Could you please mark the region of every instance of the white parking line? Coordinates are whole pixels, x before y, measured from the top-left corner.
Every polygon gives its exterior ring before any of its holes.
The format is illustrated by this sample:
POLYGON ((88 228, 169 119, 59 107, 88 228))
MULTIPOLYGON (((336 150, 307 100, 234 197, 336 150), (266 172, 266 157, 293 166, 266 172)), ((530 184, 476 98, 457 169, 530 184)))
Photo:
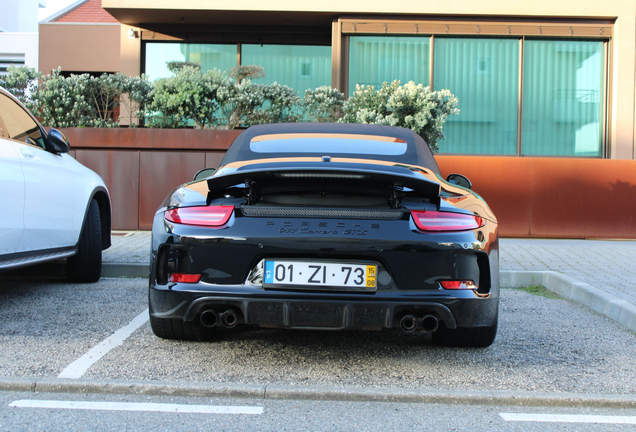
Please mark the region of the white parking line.
POLYGON ((144 403, 97 402, 71 401, 36 400, 19 400, 9 404, 9 407, 26 408, 62 409, 81 410, 129 411, 156 412, 187 413, 218 414, 236 414, 259 415, 263 413, 264 407, 235 406, 184 405, 180 404, 144 403))
POLYGON ((636 424, 636 416, 613 416, 591 415, 566 415, 544 414, 507 413, 500 413, 500 416, 506 421, 529 422, 545 422, 568 423, 593 423, 616 424, 636 424))
POLYGON ((127 325, 118 330, 112 335, 90 350, 84 355, 72 363, 59 374, 57 378, 67 378, 78 379, 96 362, 112 349, 120 345, 136 330, 149 320, 149 311, 147 308, 127 325))

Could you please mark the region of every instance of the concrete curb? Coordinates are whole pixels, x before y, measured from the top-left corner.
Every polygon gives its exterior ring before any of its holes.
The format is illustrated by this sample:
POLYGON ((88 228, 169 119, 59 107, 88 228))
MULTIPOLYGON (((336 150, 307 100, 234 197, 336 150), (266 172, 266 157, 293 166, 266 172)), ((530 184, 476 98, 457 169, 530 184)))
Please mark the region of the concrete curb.
POLYGON ((520 288, 539 283, 549 290, 565 298, 579 303, 617 322, 632 331, 636 332, 636 306, 613 295, 573 277, 552 271, 500 271, 500 287, 520 288))
POLYGON ((102 277, 106 277, 119 278, 123 277, 140 278, 149 278, 150 268, 149 263, 116 263, 104 262, 102 265, 102 277))
POLYGON ((610 408, 636 408, 636 396, 620 394, 587 394, 514 391, 479 391, 383 388, 334 387, 234 384, 220 383, 141 381, 96 380, 76 380, 49 378, 23 377, 0 377, 0 391, 56 393, 110 394, 127 395, 204 397, 219 397, 252 398, 267 400, 309 400, 334 401, 459 404, 466 405, 587 407, 610 408))

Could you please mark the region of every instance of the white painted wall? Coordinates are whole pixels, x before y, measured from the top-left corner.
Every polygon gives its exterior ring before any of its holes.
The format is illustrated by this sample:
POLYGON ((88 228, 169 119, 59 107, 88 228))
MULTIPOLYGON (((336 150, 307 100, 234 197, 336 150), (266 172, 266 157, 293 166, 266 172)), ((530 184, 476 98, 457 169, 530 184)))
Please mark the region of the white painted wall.
POLYGON ((25 66, 32 67, 38 70, 39 50, 39 41, 38 32, 33 33, 0 33, 0 58, 7 54, 24 54, 25 60, 25 66))

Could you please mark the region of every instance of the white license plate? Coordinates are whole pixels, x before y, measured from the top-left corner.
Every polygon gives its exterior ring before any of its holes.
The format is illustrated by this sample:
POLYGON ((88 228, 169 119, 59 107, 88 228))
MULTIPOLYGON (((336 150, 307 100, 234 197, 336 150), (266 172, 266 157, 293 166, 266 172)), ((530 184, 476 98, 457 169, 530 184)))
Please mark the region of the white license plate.
POLYGON ((358 263, 336 262, 320 262, 286 261, 265 261, 264 285, 268 286, 285 285, 292 285, 308 287, 333 287, 352 288, 367 291, 371 290, 375 291, 377 266, 358 263))

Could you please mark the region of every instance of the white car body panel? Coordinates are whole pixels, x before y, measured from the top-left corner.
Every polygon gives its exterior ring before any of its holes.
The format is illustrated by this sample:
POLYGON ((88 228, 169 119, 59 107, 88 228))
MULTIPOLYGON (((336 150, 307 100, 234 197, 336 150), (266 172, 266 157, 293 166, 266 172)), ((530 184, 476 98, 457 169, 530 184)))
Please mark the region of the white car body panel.
POLYGON ((25 191, 24 178, 22 172, 20 152, 15 148, 14 143, 8 139, 0 138, 0 183, 2 186, 0 189, 0 201, 2 204, 2 217, 0 217, 0 255, 12 253, 16 251, 22 235, 24 226, 23 220, 25 191))

